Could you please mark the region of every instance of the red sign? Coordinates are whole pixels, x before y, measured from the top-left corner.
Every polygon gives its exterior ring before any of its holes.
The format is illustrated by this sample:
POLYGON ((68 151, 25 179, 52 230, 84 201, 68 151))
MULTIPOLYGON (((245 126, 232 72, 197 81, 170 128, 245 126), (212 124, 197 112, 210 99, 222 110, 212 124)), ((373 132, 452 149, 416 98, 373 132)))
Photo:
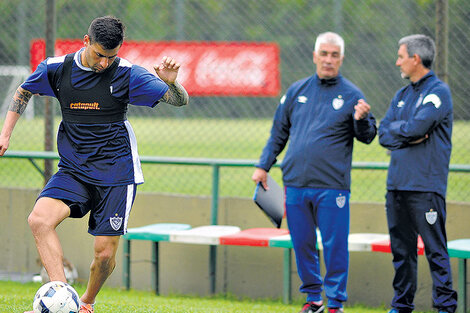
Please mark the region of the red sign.
MULTIPOLYGON (((178 76, 178 80, 186 89, 190 95, 197 96, 278 96, 280 89, 280 76, 279 67, 280 63, 279 48, 275 43, 221 42, 151 42, 125 41, 119 51, 118 56, 143 67, 155 74, 153 66, 159 64, 164 56, 170 56, 182 64, 178 76)), ((45 41, 40 39, 31 41, 31 65, 33 72, 40 62, 45 59, 45 41)), ((56 40, 55 52, 57 56, 78 51, 83 45, 83 40, 56 40)))

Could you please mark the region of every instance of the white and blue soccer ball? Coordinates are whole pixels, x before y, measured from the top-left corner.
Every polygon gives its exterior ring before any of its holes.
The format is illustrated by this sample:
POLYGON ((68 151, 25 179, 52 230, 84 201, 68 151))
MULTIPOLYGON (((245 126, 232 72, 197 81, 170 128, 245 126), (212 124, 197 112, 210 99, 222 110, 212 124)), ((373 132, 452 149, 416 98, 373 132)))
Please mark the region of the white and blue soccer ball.
POLYGON ((51 281, 41 286, 36 293, 33 304, 33 309, 34 313, 77 313, 79 310, 79 298, 78 294, 73 287, 66 283, 59 281, 51 281))

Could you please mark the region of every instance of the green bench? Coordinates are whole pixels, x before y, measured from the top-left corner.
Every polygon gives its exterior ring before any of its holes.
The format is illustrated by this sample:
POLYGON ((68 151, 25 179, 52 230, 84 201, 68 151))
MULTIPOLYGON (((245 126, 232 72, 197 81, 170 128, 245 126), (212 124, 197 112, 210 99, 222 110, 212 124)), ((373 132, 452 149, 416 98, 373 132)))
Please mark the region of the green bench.
POLYGON ((153 266, 153 272, 151 284, 157 295, 159 292, 159 267, 158 263, 159 257, 159 242, 169 242, 171 233, 178 231, 190 229, 192 227, 188 224, 172 223, 158 223, 135 228, 130 228, 127 233, 123 236, 124 243, 123 244, 123 281, 126 288, 128 291, 130 289, 131 275, 130 265, 131 261, 130 257, 131 255, 131 240, 143 240, 152 242, 152 252, 151 263, 153 266))
MULTIPOLYGON (((159 294, 159 242, 197 244, 210 245, 213 249, 217 246, 241 246, 264 247, 283 248, 283 303, 290 303, 291 301, 292 243, 287 230, 274 228, 254 228, 242 230, 236 226, 218 225, 201 226, 193 228, 187 224, 161 223, 128 229, 128 233, 123 236, 124 243, 123 282, 126 289, 130 289, 131 275, 130 271, 131 255, 131 240, 144 240, 153 242, 152 256, 151 260, 152 266, 152 286, 156 294, 159 294)), ((387 234, 360 233, 349 234, 348 245, 349 251, 373 252, 372 245, 389 237, 387 234)), ((215 290, 215 258, 210 257, 209 273, 211 290, 215 290)), ((323 250, 321 237, 318 232, 317 250, 323 250)))
MULTIPOLYGON (((123 264, 123 281, 126 289, 130 289, 131 275, 130 269, 131 257, 131 240, 143 240, 152 242, 152 253, 151 262, 153 266, 152 284, 155 293, 159 295, 159 242, 175 242, 193 244, 204 244, 213 246, 224 245, 235 245, 258 246, 284 248, 283 285, 283 301, 288 304, 291 300, 291 273, 292 243, 289 234, 279 229, 253 229, 241 230, 237 227, 233 226, 215 225, 192 228, 189 224, 171 223, 158 223, 140 227, 128 229, 128 233, 123 236, 124 243, 123 264)), ((467 313, 467 274, 466 263, 470 256, 470 239, 459 239, 448 242, 448 251, 450 257, 459 259, 458 286, 458 313, 467 313)), ((348 246, 349 251, 389 252, 375 247, 389 241, 388 234, 354 233, 349 235, 348 246)), ((215 270, 211 269, 211 284, 215 285, 215 270)), ((318 250, 322 250, 321 237, 319 233, 317 246, 318 250)), ((211 268, 216 265, 212 263, 211 268)))
POLYGON ((459 269, 458 278, 459 276, 458 285, 458 307, 457 312, 462 313, 467 313, 467 303, 466 299, 467 293, 467 269, 466 267, 467 261, 470 257, 470 239, 459 239, 457 240, 448 241, 448 250, 449 256, 454 258, 458 258, 459 265, 459 269))

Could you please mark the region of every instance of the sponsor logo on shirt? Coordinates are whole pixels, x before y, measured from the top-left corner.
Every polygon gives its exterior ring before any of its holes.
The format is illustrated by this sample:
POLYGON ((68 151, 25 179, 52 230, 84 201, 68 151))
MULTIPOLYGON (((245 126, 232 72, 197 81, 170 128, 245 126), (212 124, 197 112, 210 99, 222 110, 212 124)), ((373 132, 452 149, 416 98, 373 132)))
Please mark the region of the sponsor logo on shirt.
POLYGON ((338 110, 342 107, 344 103, 344 98, 343 100, 342 95, 338 95, 337 98, 333 99, 332 104, 332 105, 335 110, 338 110))
POLYGON ((95 102, 91 103, 86 103, 79 102, 75 103, 70 103, 70 109, 74 109, 91 110, 100 110, 99 103, 95 102))

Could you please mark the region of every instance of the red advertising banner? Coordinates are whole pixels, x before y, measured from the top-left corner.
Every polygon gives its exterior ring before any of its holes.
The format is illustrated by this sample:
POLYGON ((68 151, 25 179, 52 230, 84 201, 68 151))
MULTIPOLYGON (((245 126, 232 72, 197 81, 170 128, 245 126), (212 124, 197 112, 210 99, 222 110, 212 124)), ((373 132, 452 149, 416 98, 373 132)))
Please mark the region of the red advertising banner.
MULTIPOLYGON (((273 43, 229 42, 175 42, 169 41, 159 42, 125 41, 119 51, 118 56, 143 67, 155 74, 153 66, 158 64, 164 56, 170 56, 177 60, 182 66, 178 75, 178 80, 192 96, 277 96, 280 91, 280 65, 279 46, 273 43)), ((78 51, 83 45, 83 41, 78 39, 69 40, 65 39, 56 40, 55 52, 57 56, 78 51)), ((45 42, 41 39, 31 41, 31 67, 33 72, 40 62, 45 59, 45 42)))

